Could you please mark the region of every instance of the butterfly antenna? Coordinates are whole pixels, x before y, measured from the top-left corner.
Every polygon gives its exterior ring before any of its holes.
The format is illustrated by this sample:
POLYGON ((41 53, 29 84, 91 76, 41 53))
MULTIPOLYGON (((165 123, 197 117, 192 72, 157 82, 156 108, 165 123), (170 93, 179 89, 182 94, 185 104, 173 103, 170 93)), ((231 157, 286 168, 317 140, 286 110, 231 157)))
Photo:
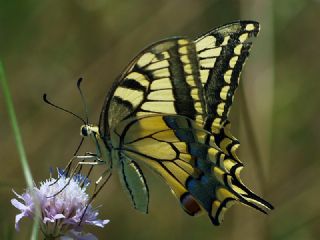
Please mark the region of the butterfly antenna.
POLYGON ((83 93, 81 87, 81 83, 83 79, 84 78, 79 78, 77 82, 77 86, 80 93, 84 108, 86 120, 86 124, 87 123, 89 122, 88 115, 88 109, 83 93))
POLYGON ((87 124, 87 123, 84 119, 72 112, 66 109, 61 107, 54 104, 50 101, 47 98, 47 94, 44 94, 43 97, 44 102, 58 109, 68 113, 74 116, 80 120, 85 124, 87 124))

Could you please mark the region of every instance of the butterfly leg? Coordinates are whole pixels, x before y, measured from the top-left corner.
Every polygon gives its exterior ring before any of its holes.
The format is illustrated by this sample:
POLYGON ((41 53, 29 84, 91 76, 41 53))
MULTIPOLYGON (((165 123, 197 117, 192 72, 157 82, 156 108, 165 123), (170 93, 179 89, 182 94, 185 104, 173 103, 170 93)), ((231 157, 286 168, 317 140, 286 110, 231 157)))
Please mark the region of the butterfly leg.
MULTIPOLYGON (((92 156, 93 162, 89 163, 91 162, 86 162, 86 164, 85 163, 85 162, 84 160, 82 164, 81 162, 81 167, 79 169, 79 173, 81 172, 82 168, 83 165, 91 165, 90 166, 90 167, 86 175, 86 178, 89 178, 90 175, 94 167, 94 166, 99 165, 105 164, 106 162, 104 161, 100 158, 99 158, 97 154, 89 152, 86 152, 86 156, 92 156), (93 163, 95 164, 92 164, 93 163)), ((82 185, 83 186, 84 182, 82 185)))
POLYGON ((81 217, 80 221, 78 225, 80 226, 82 222, 84 216, 89 206, 97 195, 98 195, 101 190, 105 185, 108 181, 112 175, 112 172, 110 167, 109 169, 105 170, 95 183, 95 185, 93 193, 89 200, 83 213, 81 217), (101 185, 97 188, 99 184, 103 179, 105 179, 104 180, 101 185))
POLYGON ((62 172, 58 177, 51 185, 53 185, 57 183, 61 177, 69 177, 69 179, 67 183, 56 193, 52 196, 50 197, 53 197, 57 195, 63 191, 69 184, 72 178, 78 174, 80 174, 82 169, 83 165, 90 165, 91 167, 89 170, 89 171, 84 179, 83 184, 82 182, 81 187, 83 187, 85 183, 85 179, 87 179, 90 174, 92 170, 93 166, 98 165, 104 164, 104 162, 100 161, 96 161, 96 157, 94 156, 90 156, 87 155, 83 156, 73 156, 69 161, 67 165, 62 172), (69 172, 71 168, 72 163, 76 160, 80 160, 80 159, 83 161, 79 161, 74 168, 72 168, 70 175, 69 172), (94 160, 90 162, 84 161, 88 159, 92 159, 94 160))
MULTIPOLYGON (((69 174, 70 169, 71 171, 71 167, 74 161, 81 160, 84 162, 87 160, 89 160, 93 159, 93 161, 102 162, 102 161, 97 154, 89 152, 86 152, 85 155, 77 155, 72 157, 69 161, 67 165, 64 169, 63 171, 67 177, 69 174)), ((79 173, 81 172, 82 168, 82 166, 81 166, 78 172, 79 173)), ((88 171, 91 172, 91 170, 88 171)))
POLYGON ((81 156, 82 155, 78 156, 78 155, 72 157, 69 161, 67 165, 63 170, 63 172, 67 175, 68 175, 72 165, 74 161, 82 159, 90 159, 94 158, 94 156, 90 154, 88 154, 86 153, 85 155, 81 156))
POLYGON ((75 168, 75 170, 78 169, 76 173, 74 172, 73 171, 74 176, 76 174, 81 174, 81 173, 83 166, 90 166, 90 167, 86 175, 86 178, 88 178, 92 171, 94 166, 100 165, 104 165, 105 163, 105 162, 97 160, 95 157, 89 159, 93 159, 93 161, 82 161, 78 162, 75 168))
POLYGON ((62 171, 63 174, 60 174, 57 179, 56 181, 55 181, 51 184, 49 185, 51 186, 57 183, 57 182, 61 177, 61 176, 65 175, 63 176, 68 176, 69 174, 70 169, 71 171, 71 167, 74 161, 78 159, 84 159, 88 157, 89 156, 73 156, 69 161, 66 166, 62 171))
MULTIPOLYGON (((72 170, 69 176, 68 177, 69 179, 65 185, 57 192, 52 196, 48 196, 51 197, 53 197, 59 194, 60 193, 70 184, 71 180, 72 179, 78 174, 79 174, 83 165, 92 165, 90 166, 104 164, 96 161, 91 162, 87 162, 81 161, 82 162, 78 162, 77 164, 72 170)), ((67 175, 63 174, 61 174, 57 179, 56 181, 51 184, 52 185, 58 182, 58 180, 62 177, 67 177, 67 175)), ((82 187, 83 187, 87 178, 88 177, 85 177, 82 184, 81 183, 82 187)))

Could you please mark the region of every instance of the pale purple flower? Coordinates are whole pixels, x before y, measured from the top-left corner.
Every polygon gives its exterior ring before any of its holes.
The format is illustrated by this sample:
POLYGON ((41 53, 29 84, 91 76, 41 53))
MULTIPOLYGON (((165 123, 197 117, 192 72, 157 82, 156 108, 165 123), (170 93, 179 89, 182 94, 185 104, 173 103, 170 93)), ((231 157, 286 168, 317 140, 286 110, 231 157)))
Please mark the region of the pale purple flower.
POLYGON ((16 196, 19 200, 15 199, 11 200, 12 205, 21 211, 21 213, 16 215, 15 224, 16 229, 19 230, 19 222, 24 217, 34 218, 35 214, 35 203, 33 196, 35 197, 37 202, 39 202, 41 214, 41 229, 45 236, 54 239, 60 237, 61 240, 73 239, 82 240, 93 240, 97 239, 94 235, 83 233, 83 224, 92 225, 100 227, 103 227, 110 221, 98 219, 98 211, 89 204, 88 206, 89 196, 86 191, 89 184, 86 179, 78 175, 70 180, 70 178, 66 177, 59 171, 59 179, 51 178, 41 183, 39 188, 35 186, 31 190, 27 188, 26 192, 20 195, 13 191, 16 196))

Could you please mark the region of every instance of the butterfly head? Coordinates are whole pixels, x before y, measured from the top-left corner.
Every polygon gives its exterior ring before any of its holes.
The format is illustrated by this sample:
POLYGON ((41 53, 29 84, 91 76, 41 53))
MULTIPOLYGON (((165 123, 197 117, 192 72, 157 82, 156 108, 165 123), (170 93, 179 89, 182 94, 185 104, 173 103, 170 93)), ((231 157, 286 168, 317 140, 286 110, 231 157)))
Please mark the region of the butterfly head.
POLYGON ((85 137, 93 135, 97 135, 99 134, 99 130, 97 126, 90 124, 85 124, 80 127, 80 135, 84 137, 85 137))

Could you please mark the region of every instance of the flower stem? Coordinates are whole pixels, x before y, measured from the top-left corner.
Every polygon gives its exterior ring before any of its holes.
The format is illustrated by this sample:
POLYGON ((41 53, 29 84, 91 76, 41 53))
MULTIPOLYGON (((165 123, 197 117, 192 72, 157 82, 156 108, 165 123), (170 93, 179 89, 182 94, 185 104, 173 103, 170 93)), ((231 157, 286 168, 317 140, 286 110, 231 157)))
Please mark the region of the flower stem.
MULTIPOLYGON (((26 155, 19 128, 15 112, 12 99, 7 81, 6 80, 4 68, 2 63, 0 60, 0 82, 3 93, 7 108, 10 120, 14 135, 19 155, 20 159, 20 161, 24 174, 25 179, 28 187, 32 190, 33 185, 33 181, 32 176, 26 155)), ((34 240, 38 239, 38 230, 39 222, 38 218, 35 218, 31 239, 35 239, 34 240)))
POLYGON ((29 165, 27 159, 23 144, 16 116, 8 84, 7 83, 5 76, 5 74, 2 62, 0 62, 0 79, 1 85, 7 108, 10 120, 14 134, 17 147, 20 159, 20 162, 22 166, 26 182, 29 188, 33 187, 33 182, 31 173, 29 165))

